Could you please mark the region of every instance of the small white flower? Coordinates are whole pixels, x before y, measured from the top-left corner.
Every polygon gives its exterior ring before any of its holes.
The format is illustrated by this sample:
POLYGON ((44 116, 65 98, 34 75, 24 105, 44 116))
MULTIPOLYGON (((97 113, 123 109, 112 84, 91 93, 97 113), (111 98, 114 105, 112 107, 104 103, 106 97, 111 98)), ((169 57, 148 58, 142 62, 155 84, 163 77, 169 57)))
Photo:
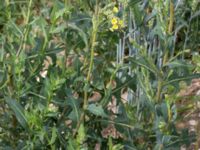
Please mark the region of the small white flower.
POLYGON ((46 70, 40 72, 41 77, 45 78, 47 75, 48 71, 46 70))
POLYGON ((189 124, 192 126, 196 126, 197 125, 197 121, 195 120, 189 120, 189 124))
POLYGON ((57 112, 58 110, 58 106, 54 105, 56 104, 50 103, 48 107, 48 110, 51 112, 57 112))
POLYGON ((36 76, 36 81, 39 82, 40 82, 40 77, 36 76))

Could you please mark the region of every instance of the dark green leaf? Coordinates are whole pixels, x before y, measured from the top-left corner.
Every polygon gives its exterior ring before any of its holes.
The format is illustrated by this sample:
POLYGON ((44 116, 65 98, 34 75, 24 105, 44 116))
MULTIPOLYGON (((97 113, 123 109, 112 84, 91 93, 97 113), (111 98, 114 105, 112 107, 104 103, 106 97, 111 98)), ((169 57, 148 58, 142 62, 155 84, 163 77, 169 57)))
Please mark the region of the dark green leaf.
POLYGON ((7 97, 5 97, 5 100, 9 107, 13 110, 14 114, 19 122, 24 128, 28 130, 29 126, 28 128, 28 122, 26 116, 25 116, 23 107, 14 99, 7 97))

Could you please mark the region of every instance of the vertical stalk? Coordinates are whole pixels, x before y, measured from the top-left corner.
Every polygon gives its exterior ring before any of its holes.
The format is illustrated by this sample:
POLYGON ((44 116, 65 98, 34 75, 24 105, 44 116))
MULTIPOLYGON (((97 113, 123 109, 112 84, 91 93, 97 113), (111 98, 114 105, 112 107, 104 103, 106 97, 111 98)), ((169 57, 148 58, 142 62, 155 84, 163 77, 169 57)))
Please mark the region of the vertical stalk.
MULTIPOLYGON (((172 1, 174 0, 170 0, 170 14, 169 21, 168 30, 168 34, 171 35, 173 30, 174 18, 174 5, 172 1)), ((168 59, 169 50, 167 50, 164 56, 163 61, 163 65, 165 65, 168 59)))
POLYGON ((8 20, 10 20, 11 16, 11 10, 9 4, 10 6, 10 1, 9 0, 5 0, 6 8, 6 15, 8 20))
MULTIPOLYGON (((93 24, 91 40, 91 46, 90 57, 89 68, 86 78, 86 82, 85 87, 86 87, 88 86, 91 78, 92 68, 93 70, 94 57, 94 53, 96 41, 98 28, 99 24, 99 15, 98 4, 98 0, 96 2, 95 12, 92 19, 92 24, 93 24)), ((88 92, 86 88, 85 88, 84 91, 83 109, 83 110, 76 128, 73 136, 75 136, 80 127, 80 126, 84 121, 85 116, 85 112, 88 106, 88 92)))
MULTIPOLYGON (((92 36, 91 45, 91 49, 89 69, 87 75, 86 81, 86 85, 88 85, 91 77, 92 67, 93 69, 94 51, 95 47, 96 39, 98 28, 98 4, 96 4, 95 13, 93 16, 92 22, 93 24, 92 36)), ((84 92, 84 100, 83 109, 86 109, 88 104, 88 94, 86 89, 84 92)))
POLYGON ((162 90, 162 79, 159 78, 158 80, 157 93, 156 98, 156 102, 159 103, 160 101, 161 94, 162 90))
POLYGON ((28 10, 26 19, 25 24, 25 28, 23 33, 23 37, 22 38, 21 43, 18 50, 16 56, 17 54, 17 57, 20 55, 21 51, 25 49, 26 43, 25 43, 27 39, 29 29, 29 25, 28 25, 30 18, 31 8, 32 4, 32 0, 29 0, 28 10))
MULTIPOLYGON (((188 38, 190 30, 191 22, 191 20, 190 20, 188 25, 187 28, 185 35, 185 39, 183 47, 183 51, 184 50, 186 49, 189 38, 188 38)), ((184 59, 184 53, 182 53, 182 59, 184 59)), ((191 16, 190 15, 190 17, 191 17, 191 16)))
POLYGON ((168 33, 171 34, 173 30, 174 16, 174 5, 172 1, 173 0, 170 0, 170 17, 168 29, 168 33))
MULTIPOLYGON (((169 35, 172 34, 174 21, 174 7, 173 0, 170 0, 170 15, 169 19, 168 32, 169 35)), ((162 89, 162 78, 160 77, 158 77, 158 85, 157 90, 156 101, 159 102, 160 102, 161 95, 162 89)), ((165 65, 168 60, 168 58, 169 50, 167 49, 164 55, 163 61, 163 65, 165 65)))

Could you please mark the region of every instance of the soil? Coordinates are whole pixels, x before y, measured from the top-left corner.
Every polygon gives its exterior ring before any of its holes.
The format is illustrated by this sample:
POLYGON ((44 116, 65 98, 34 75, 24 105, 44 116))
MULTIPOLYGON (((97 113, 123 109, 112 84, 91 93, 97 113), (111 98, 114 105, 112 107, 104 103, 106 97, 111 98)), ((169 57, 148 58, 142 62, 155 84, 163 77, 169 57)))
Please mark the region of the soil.
POLYGON ((182 119, 178 122, 177 122, 176 126, 179 132, 180 131, 185 128, 189 129, 189 133, 191 134, 195 134, 196 136, 196 142, 191 144, 189 147, 186 147, 185 145, 181 147, 181 150, 200 150, 200 78, 198 79, 193 79, 190 85, 188 86, 184 89, 180 91, 179 96, 182 97, 181 102, 182 103, 178 103, 177 106, 179 109, 182 108, 187 108, 182 110, 185 110, 179 113, 181 114, 179 115, 183 116, 182 119))

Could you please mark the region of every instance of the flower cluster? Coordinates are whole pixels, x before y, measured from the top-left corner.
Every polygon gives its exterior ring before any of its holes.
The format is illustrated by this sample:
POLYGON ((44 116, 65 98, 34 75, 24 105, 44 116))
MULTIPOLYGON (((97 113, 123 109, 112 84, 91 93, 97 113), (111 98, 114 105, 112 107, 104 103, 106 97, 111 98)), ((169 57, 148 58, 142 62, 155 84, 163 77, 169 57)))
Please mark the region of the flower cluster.
POLYGON ((124 27, 124 23, 123 20, 119 19, 118 17, 113 17, 115 18, 112 18, 111 22, 112 24, 112 28, 109 29, 112 31, 117 30, 123 28, 124 27))
POLYGON ((58 106, 54 105, 56 104, 50 103, 48 106, 48 110, 51 112, 57 112, 58 110, 58 106))
POLYGON ((113 9, 113 13, 115 14, 114 18, 113 16, 111 20, 112 27, 109 29, 112 31, 118 30, 123 28, 124 26, 124 21, 115 15, 119 12, 119 9, 116 7, 114 7, 113 9))

